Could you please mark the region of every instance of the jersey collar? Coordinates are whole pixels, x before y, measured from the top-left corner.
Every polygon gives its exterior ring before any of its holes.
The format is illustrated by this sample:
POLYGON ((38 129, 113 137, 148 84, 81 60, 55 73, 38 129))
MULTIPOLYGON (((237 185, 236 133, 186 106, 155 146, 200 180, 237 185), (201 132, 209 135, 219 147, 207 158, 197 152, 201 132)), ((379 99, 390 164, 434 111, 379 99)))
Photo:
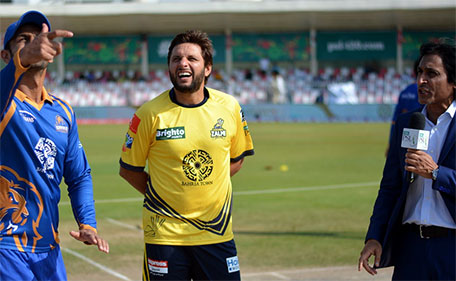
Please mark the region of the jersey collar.
POLYGON ((31 100, 26 94, 21 91, 17 89, 15 95, 15 97, 19 99, 22 102, 26 101, 33 106, 39 110, 41 109, 45 102, 47 102, 51 104, 53 104, 53 101, 51 97, 47 92, 45 88, 43 86, 42 93, 42 98, 41 102, 37 103, 36 102, 31 100))
POLYGON ((171 89, 169 93, 170 98, 172 102, 180 106, 188 108, 193 108, 201 106, 206 103, 209 97, 209 92, 205 86, 204 89, 204 99, 199 104, 191 105, 185 105, 178 102, 176 96, 174 89, 174 88, 171 89))

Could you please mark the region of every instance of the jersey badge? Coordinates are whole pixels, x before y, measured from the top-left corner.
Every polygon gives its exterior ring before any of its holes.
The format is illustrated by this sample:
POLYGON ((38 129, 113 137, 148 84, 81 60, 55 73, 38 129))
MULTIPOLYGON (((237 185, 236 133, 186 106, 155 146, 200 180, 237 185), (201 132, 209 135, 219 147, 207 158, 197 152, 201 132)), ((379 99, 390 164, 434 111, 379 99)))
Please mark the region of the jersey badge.
POLYGON ((221 138, 225 138, 226 136, 226 131, 223 127, 224 120, 221 118, 219 118, 213 128, 210 132, 211 132, 211 138, 216 138, 214 139, 221 138))
POLYGON ((126 149, 131 149, 134 138, 129 135, 129 133, 126 134, 125 142, 123 146, 123 151, 126 151, 126 149))
POLYGON ((135 135, 137 132, 137 130, 141 121, 141 120, 135 113, 132 119, 131 119, 129 128, 135 135))
POLYGON ((55 127, 58 132, 67 133, 68 133, 68 125, 64 119, 59 115, 58 114, 55 118, 55 127))
POLYGON ((19 113, 20 115, 24 120, 25 121, 29 123, 35 123, 33 122, 37 119, 36 118, 33 114, 29 112, 24 110, 20 110, 19 113))

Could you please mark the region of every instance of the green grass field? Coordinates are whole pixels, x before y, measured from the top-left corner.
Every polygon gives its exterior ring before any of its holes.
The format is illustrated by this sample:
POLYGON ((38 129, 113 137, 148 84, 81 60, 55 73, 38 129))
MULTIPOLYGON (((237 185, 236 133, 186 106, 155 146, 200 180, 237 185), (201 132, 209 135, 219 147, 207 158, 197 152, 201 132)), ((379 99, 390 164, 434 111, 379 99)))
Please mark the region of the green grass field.
MULTIPOLYGON (((384 155, 390 126, 386 123, 356 124, 335 123, 329 124, 296 123, 292 124, 268 123, 249 123, 256 155, 247 158, 241 171, 232 178, 234 194, 233 224, 242 273, 311 267, 350 265, 355 268, 376 195, 385 159, 384 155), (285 164, 289 170, 283 171, 279 168, 285 164)), ((60 236, 62 248, 76 252, 132 280, 140 280, 143 249, 141 226, 141 195, 118 176, 118 163, 127 125, 85 125, 79 127, 80 136, 92 168, 99 233, 110 242, 111 252, 107 255, 97 252, 95 248, 86 246, 69 237, 68 231, 76 228, 64 186, 62 194, 60 236), (126 199, 124 203, 114 199, 126 199)), ((69 280, 122 280, 107 273, 64 250, 64 254, 69 280)))

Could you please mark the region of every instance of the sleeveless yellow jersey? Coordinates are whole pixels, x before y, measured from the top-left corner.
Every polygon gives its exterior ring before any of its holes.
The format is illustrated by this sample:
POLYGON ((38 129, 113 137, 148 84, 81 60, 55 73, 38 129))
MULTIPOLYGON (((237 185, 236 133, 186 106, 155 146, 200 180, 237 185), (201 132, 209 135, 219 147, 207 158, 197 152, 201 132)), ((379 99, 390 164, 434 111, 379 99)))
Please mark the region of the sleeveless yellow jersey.
POLYGON ((150 177, 144 201, 143 216, 144 237, 145 243, 173 245, 200 245, 224 242, 233 239, 231 215, 232 203, 232 188, 230 178, 230 162, 235 162, 249 155, 253 155, 253 146, 250 134, 240 106, 233 97, 216 90, 205 88, 205 100, 196 106, 185 106, 178 103, 173 90, 169 90, 140 107, 132 118, 122 151, 120 163, 123 168, 141 172, 147 164, 150 177))

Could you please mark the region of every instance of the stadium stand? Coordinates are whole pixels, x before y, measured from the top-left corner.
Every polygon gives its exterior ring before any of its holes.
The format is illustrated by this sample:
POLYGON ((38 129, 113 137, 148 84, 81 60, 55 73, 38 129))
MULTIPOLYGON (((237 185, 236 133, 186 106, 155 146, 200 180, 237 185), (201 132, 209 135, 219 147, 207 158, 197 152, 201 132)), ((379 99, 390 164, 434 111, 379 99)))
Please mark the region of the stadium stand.
MULTIPOLYGON (((370 73, 366 76, 364 68, 357 68, 350 78, 348 74, 350 70, 335 71, 330 68, 322 69, 319 75, 313 76, 308 70, 300 68, 281 69, 282 74, 286 80, 291 102, 295 104, 313 104, 317 102, 317 98, 322 94, 324 103, 349 103, 354 104, 395 103, 401 90, 413 81, 412 76, 407 74, 401 75, 395 73, 394 69, 390 69, 385 73, 370 73), (338 85, 352 85, 351 93, 355 98, 348 101, 337 101, 331 97, 331 90, 338 85)), ((121 77, 119 71, 96 71, 93 77, 88 73, 84 75, 78 72, 67 71, 64 83, 57 81, 55 71, 48 74, 47 86, 74 106, 138 106, 151 99, 172 86, 169 81, 168 74, 163 70, 150 71, 149 77, 139 79, 133 74, 121 77)), ((216 70, 214 75, 209 79, 208 87, 219 89, 233 95, 243 104, 251 104, 266 103, 271 77, 270 73, 264 74, 260 71, 248 71, 252 74, 246 75, 246 69, 235 69, 230 77, 222 70, 216 70)))
POLYGON ((456 2, 449 0, 422 1, 406 0, 373 3, 369 1, 341 0, 326 1, 320 0, 300 1, 296 0, 109 0, 13 0, 0 3, 0 25, 5 27, 26 10, 37 9, 50 16, 54 28, 68 29, 75 32, 75 37, 64 41, 65 51, 50 69, 47 87, 76 107, 125 106, 138 106, 170 87, 166 66, 167 45, 173 35, 186 29, 198 28, 208 32, 213 40, 216 53, 214 57, 215 69, 208 85, 234 95, 243 105, 267 104, 272 67, 278 67, 287 84, 289 104, 395 104, 400 91, 411 82, 411 66, 417 54, 417 49, 422 42, 442 36, 455 38, 454 26, 456 2), (260 69, 259 62, 266 58, 271 66, 268 72, 260 69))

